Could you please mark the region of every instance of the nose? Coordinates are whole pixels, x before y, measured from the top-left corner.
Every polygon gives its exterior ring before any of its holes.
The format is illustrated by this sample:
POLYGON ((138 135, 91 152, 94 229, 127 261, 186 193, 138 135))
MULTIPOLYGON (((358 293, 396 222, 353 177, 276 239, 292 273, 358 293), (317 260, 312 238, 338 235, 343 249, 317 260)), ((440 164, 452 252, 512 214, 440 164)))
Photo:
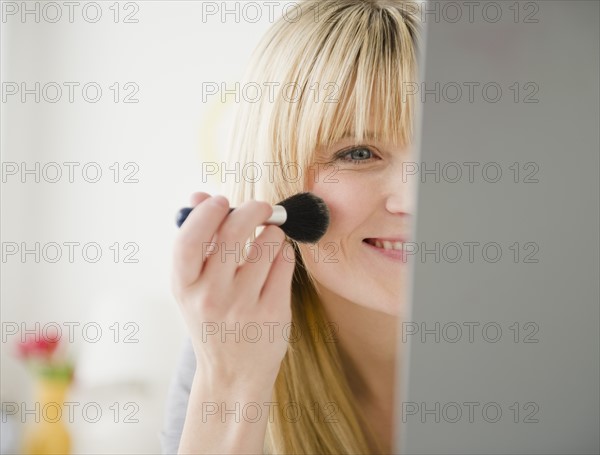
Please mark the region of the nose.
POLYGON ((386 176, 385 207, 388 212, 392 214, 410 215, 414 212, 416 194, 415 190, 418 179, 413 175, 407 172, 403 163, 399 163, 390 168, 390 173, 386 176))

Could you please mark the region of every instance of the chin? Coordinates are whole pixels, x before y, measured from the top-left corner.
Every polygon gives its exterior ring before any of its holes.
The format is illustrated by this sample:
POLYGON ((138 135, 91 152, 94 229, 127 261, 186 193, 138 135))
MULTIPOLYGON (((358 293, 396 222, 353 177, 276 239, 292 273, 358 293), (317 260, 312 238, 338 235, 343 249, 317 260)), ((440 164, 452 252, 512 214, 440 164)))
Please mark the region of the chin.
POLYGON ((364 295, 362 291, 353 301, 355 304, 367 309, 392 316, 399 316, 403 314, 405 309, 405 300, 406 300, 402 294, 386 292, 371 292, 364 295))
POLYGON ((404 314, 405 308, 402 301, 400 297, 391 298, 387 297, 376 300, 372 298, 368 302, 360 303, 356 302, 361 306, 371 310, 380 312, 393 317, 398 317, 404 314))

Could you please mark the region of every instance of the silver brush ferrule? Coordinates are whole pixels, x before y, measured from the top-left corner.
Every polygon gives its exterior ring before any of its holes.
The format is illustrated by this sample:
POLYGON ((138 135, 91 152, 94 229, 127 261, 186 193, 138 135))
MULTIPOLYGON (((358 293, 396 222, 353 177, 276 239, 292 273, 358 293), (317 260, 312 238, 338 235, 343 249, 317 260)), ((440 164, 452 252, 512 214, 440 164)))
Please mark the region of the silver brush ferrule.
POLYGON ((287 218, 287 213, 285 207, 278 205, 273 205, 273 212, 271 216, 264 224, 267 225, 274 225, 281 226, 286 222, 287 218))

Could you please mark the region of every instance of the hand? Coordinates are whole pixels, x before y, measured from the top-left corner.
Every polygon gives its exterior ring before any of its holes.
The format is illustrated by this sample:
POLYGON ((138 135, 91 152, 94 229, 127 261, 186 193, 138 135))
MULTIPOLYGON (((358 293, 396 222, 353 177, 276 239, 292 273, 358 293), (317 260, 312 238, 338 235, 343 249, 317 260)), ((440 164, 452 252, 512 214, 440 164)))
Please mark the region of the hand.
POLYGON ((248 201, 228 215, 229 203, 223 196, 211 197, 205 193, 193 193, 191 203, 194 208, 180 229, 174 247, 172 278, 172 291, 179 305, 191 335, 197 362, 196 372, 211 383, 215 381, 239 384, 249 381, 255 383, 274 382, 287 348, 285 325, 291 322, 291 281, 294 268, 293 256, 288 250, 284 256, 285 234, 278 226, 266 226, 254 242, 254 246, 247 255, 240 254, 239 265, 233 251, 243 252, 245 243, 257 227, 261 225, 272 215, 272 207, 266 202, 248 201))

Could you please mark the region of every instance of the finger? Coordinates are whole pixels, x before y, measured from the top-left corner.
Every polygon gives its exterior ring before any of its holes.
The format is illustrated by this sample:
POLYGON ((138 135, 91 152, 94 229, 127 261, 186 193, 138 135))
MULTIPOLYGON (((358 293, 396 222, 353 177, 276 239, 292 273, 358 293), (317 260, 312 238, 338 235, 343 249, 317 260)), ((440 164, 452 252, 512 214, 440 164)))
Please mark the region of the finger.
POLYGON ((210 197, 211 197, 210 194, 202 192, 194 192, 190 197, 190 203, 191 207, 194 207, 198 205, 202 202, 210 197))
POLYGON ((268 276, 271 268, 282 246, 286 236, 278 226, 267 226, 251 245, 243 265, 238 268, 235 278, 236 284, 247 291, 250 300, 257 300, 268 276))
POLYGON ((274 312, 278 311, 283 304, 290 305, 292 279, 295 266, 294 248, 287 241, 279 252, 270 270, 260 295, 260 302, 271 307, 274 312))
POLYGON ((217 286, 231 286, 236 270, 241 262, 242 255, 246 241, 258 226, 264 223, 272 215, 272 207, 266 202, 252 200, 246 202, 231 212, 217 233, 216 246, 219 250, 207 258, 202 274, 204 278, 217 286))
POLYGON ((175 241, 173 255, 173 286, 178 287, 186 287, 197 280, 202 270, 205 257, 215 233, 229 212, 229 205, 226 199, 222 197, 213 197, 204 200, 192 210, 179 230, 175 241), (223 201, 223 205, 218 203, 223 201))

